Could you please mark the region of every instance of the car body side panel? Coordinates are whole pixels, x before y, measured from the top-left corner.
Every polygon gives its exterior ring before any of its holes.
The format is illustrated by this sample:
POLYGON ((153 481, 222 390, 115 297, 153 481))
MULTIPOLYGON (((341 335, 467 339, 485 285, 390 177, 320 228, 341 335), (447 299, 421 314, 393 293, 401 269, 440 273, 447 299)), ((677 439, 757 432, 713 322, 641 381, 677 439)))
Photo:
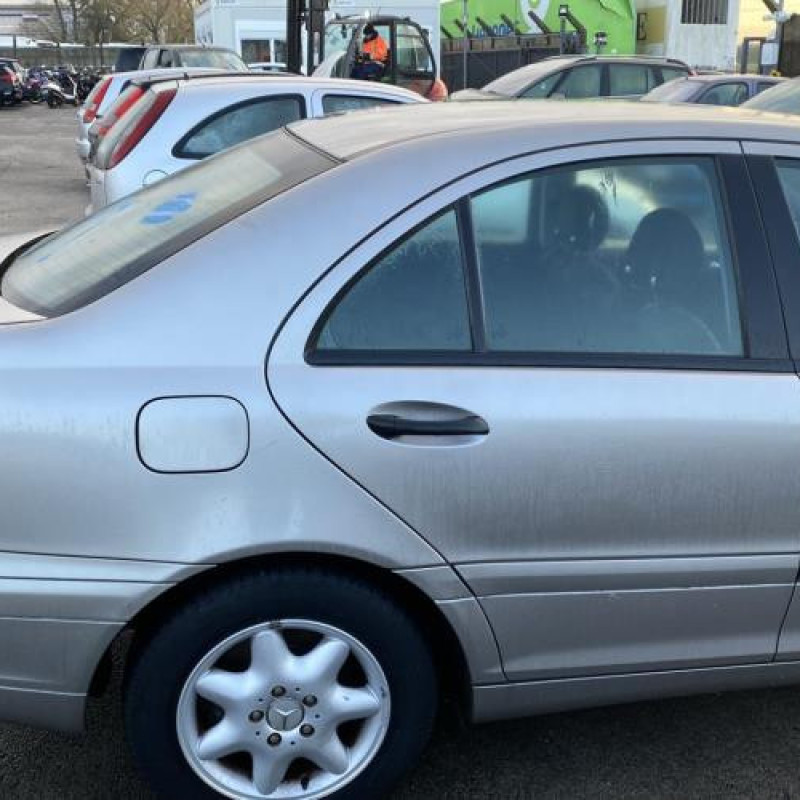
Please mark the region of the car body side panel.
POLYGON ((475 687, 473 694, 473 720, 482 722, 647 700, 705 693, 794 685, 800 683, 800 662, 789 663, 716 667, 619 675, 512 683, 475 687))
MULTIPOLYGON (((493 180, 479 174, 426 200, 350 256, 314 290, 287 323, 271 354, 268 379, 277 401, 292 420, 323 453, 397 513, 456 565, 482 603, 497 636, 511 680, 766 661, 774 657, 781 623, 792 594, 800 546, 800 516, 796 504, 800 442, 800 384, 793 373, 686 369, 637 369, 620 366, 586 368, 485 365, 314 365, 304 359, 309 336, 331 299, 366 264, 396 240, 454 200, 493 180), (390 404, 415 401, 463 411, 483 417, 490 433, 478 441, 423 437, 387 441, 372 434, 366 418, 390 404), (566 570, 556 590, 525 586, 525 567, 540 575, 552 567, 566 570), (474 563, 494 562, 497 587, 489 591, 470 578, 474 563), (630 560, 626 586, 614 584, 620 560, 630 560)), ((674 144, 657 142, 625 147, 625 155, 664 154, 674 144)), ((682 142, 685 152, 713 152, 720 144, 682 142)), ((524 170, 507 166, 506 178, 524 170)), ((553 158, 577 157, 566 151, 553 158)))
POLYGON ((0 705, 3 721, 74 733, 83 730, 87 696, 83 693, 71 692, 56 692, 4 687, 0 686, 0 705))
MULTIPOLYGON (((312 552, 356 559, 388 569, 438 568, 415 581, 435 599, 455 597, 448 586, 464 586, 433 547, 310 446, 276 409, 265 382, 265 359, 274 330, 312 278, 306 270, 323 270, 332 252, 349 247, 368 219, 352 220, 324 240, 309 241, 302 269, 286 272, 287 280, 275 281, 275 271, 296 252, 296 242, 283 216, 297 218, 293 201, 253 211, 93 305, 51 321, 0 327, 0 445, 13 466, 0 486, 0 501, 5 509, 0 564, 0 635, 16 646, 2 648, 0 674, 0 718, 71 728, 79 724, 84 698, 95 667, 114 635, 146 604, 169 587, 209 565, 280 552, 312 552), (212 396, 233 397, 247 409, 251 446, 242 465, 223 473, 164 475, 147 470, 137 454, 136 421, 141 409, 158 396, 212 396), (33 645, 47 636, 53 647, 45 653, 33 645)), ((459 609, 448 613, 467 627, 458 631, 468 655, 476 683, 500 680, 498 651, 478 602, 465 591, 459 609)), ((295 202, 307 205, 300 191, 295 202)))

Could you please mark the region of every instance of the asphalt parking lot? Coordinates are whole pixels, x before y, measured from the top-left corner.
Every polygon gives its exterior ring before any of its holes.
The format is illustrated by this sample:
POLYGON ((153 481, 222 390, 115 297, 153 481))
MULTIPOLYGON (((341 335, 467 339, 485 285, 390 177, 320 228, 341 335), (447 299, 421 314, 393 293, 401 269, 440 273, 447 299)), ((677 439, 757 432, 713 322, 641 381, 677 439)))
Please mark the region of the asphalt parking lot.
POLYGON ((45 104, 33 106, 25 105, 0 107, 0 234, 59 227, 67 221, 80 216, 89 201, 82 168, 77 159, 73 143, 76 130, 74 107, 51 111, 45 104))
MULTIPOLYGON (((462 730, 448 723, 442 726, 418 771, 394 799, 432 798, 465 800, 543 798, 674 800, 689 798, 800 798, 800 692, 799 688, 672 700, 544 717, 462 730)), ((105 697, 90 702, 87 734, 73 737, 14 726, 0 726, 0 800, 145 800, 150 796, 130 764, 122 739, 119 708, 119 682, 116 678, 105 697)), ((28 106, 0 111, 0 232, 19 232, 57 226, 81 214, 87 201, 82 171, 73 152, 74 110, 28 106)))

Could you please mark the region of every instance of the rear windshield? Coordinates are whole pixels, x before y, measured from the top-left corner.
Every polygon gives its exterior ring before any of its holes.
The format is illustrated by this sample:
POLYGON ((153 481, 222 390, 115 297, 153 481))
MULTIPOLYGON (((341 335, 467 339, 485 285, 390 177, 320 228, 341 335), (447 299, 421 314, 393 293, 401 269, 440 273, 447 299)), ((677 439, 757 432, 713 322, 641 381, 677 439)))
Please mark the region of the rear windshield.
POLYGON ((682 102, 687 100, 693 96, 698 90, 698 86, 696 82, 683 79, 674 79, 652 90, 646 95, 642 99, 646 101, 669 102, 682 102))
POLYGON ((238 55, 232 52, 221 50, 200 49, 196 50, 180 50, 180 61, 182 66, 189 67, 207 67, 224 70, 248 71, 247 66, 238 55))
POLYGON ((47 317, 64 314, 89 304, 118 288, 208 233, 267 200, 334 166, 336 162, 305 146, 285 131, 277 131, 224 152, 119 201, 34 246, 15 259, 5 273, 0 286, 2 297, 17 307, 47 317))
POLYGON ((800 81, 792 80, 778 85, 763 92, 744 104, 742 107, 766 111, 781 113, 800 114, 800 81))

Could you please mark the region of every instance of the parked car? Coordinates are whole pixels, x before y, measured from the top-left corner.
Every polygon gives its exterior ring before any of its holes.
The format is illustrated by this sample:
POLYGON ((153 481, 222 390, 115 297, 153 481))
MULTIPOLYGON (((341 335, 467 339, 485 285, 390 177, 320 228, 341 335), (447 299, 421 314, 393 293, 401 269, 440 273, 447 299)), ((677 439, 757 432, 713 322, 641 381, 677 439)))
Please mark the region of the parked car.
POLYGON ((10 67, 4 64, 0 64, 0 105, 20 103, 23 98, 23 86, 16 72, 10 67))
POLYGON ((114 72, 130 72, 138 69, 142 59, 148 48, 145 46, 127 46, 119 48, 114 67, 114 72))
POLYGON ((779 85, 765 91, 743 105, 749 109, 779 113, 800 114, 800 79, 794 79, 783 82, 779 85))
POLYGON ((75 144, 79 159, 84 163, 88 162, 91 149, 89 131, 93 124, 103 120, 104 116, 111 108, 122 92, 134 81, 145 82, 153 78, 163 79, 165 77, 202 74, 218 74, 216 69, 202 68, 177 68, 169 70, 161 69, 111 73, 102 78, 96 85, 77 113, 78 131, 75 144))
MULTIPOLYGON (((381 106, 424 102, 420 95, 398 87, 369 82, 254 74, 217 77, 195 77, 154 83, 149 88, 137 87, 141 95, 121 122, 115 124, 98 145, 89 167, 91 203, 87 211, 91 213, 155 181, 192 165, 198 160, 299 119, 381 106)), ((131 95, 138 90, 133 85, 131 95)))
POLYGON ((280 62, 255 62, 247 64, 249 70, 251 71, 269 73, 284 73, 288 72, 286 63, 280 62))
POLYGON ((643 97, 642 101, 653 102, 681 102, 725 106, 738 106, 764 91, 772 88, 786 79, 768 76, 739 74, 724 74, 722 75, 699 75, 676 79, 657 87, 643 97))
POLYGON ((212 68, 217 70, 248 71, 247 66, 238 54, 226 48, 201 45, 160 45, 148 47, 141 59, 139 69, 146 70, 162 68, 185 67, 203 67, 212 68))
POLYGON ((655 697, 800 683, 800 501, 799 261, 800 127, 785 117, 688 105, 499 103, 427 104, 300 123, 232 148, 31 246, 19 237, 4 241, 0 317, 0 441, 7 462, 0 488, 5 517, 0 540, 0 718, 76 730, 115 639, 133 632, 123 686, 127 736, 139 763, 161 796, 179 798, 384 798, 424 749, 441 701, 477 722, 655 697))
POLYGON ((504 75, 489 83, 480 90, 468 89, 453 93, 452 98, 456 100, 474 100, 518 97, 529 99, 587 99, 603 97, 639 97, 666 82, 689 75, 693 72, 688 65, 678 60, 643 57, 569 55, 552 57, 520 68, 504 75))
POLYGON ((0 57, 0 66, 5 66, 10 68, 18 77, 21 83, 24 83, 27 72, 26 70, 17 59, 4 57, 0 57))

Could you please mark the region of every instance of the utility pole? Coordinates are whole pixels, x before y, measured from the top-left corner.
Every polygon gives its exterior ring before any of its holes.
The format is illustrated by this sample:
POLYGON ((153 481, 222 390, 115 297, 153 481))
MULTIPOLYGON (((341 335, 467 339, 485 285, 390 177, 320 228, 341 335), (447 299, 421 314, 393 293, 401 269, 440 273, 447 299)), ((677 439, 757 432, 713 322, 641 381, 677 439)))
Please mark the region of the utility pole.
POLYGON ((763 0, 764 4, 770 12, 762 18, 766 21, 775 21, 775 39, 774 43, 776 68, 780 69, 783 34, 783 26, 790 16, 786 11, 784 7, 784 0, 763 0))
POLYGON ((468 0, 462 0, 462 31, 463 35, 462 44, 462 80, 463 84, 462 88, 467 89, 468 73, 468 48, 469 44, 468 27, 468 0))

